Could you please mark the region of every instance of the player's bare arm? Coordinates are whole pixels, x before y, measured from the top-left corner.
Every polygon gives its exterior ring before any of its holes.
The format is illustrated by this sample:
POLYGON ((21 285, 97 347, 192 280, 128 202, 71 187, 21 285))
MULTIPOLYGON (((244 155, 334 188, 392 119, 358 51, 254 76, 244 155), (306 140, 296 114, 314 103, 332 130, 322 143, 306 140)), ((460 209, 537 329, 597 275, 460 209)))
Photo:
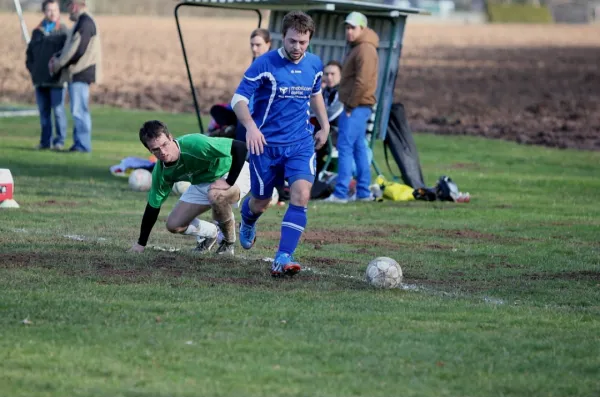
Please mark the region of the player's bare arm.
POLYGON ((259 130, 251 116, 246 100, 238 100, 233 107, 233 109, 239 121, 246 129, 246 139, 247 149, 253 154, 262 154, 264 150, 263 146, 267 144, 264 136, 260 130, 259 130))
POLYGON ((318 94, 312 95, 310 99, 310 103, 311 109, 314 113, 320 126, 320 130, 316 132, 314 136, 315 140, 315 147, 318 151, 327 141, 330 129, 330 125, 328 120, 327 113, 323 97, 319 92, 318 94))

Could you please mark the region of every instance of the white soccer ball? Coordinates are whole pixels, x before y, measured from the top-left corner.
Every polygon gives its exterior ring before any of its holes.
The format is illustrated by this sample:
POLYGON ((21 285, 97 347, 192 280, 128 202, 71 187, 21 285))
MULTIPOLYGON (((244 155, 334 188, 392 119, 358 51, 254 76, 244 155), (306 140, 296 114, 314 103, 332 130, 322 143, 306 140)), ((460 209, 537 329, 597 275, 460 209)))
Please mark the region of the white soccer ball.
POLYGON ((399 286, 402 281, 402 270, 399 264, 395 260, 388 257, 377 257, 368 264, 365 275, 367 282, 373 286, 380 288, 393 288, 399 286))
POLYGON ((133 171, 130 175, 128 180, 130 188, 135 191, 149 191, 151 187, 152 183, 152 174, 148 170, 139 168, 133 171))
POLYGON ((180 196, 184 194, 191 185, 191 183, 187 181, 177 181, 173 186, 172 191, 175 195, 180 196))

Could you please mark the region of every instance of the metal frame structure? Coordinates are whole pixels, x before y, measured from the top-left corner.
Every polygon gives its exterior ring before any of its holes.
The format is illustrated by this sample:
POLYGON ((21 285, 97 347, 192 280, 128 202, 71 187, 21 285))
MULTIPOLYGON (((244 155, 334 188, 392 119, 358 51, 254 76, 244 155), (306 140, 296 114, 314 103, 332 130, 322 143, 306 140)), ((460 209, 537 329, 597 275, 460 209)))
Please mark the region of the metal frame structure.
MULTIPOLYGON (((378 52, 380 63, 377 93, 378 102, 375 116, 374 129, 371 135, 370 147, 373 147, 375 140, 385 138, 389 116, 393 101, 394 89, 397 76, 406 20, 409 15, 429 13, 420 9, 396 7, 392 5, 374 3, 363 1, 339 0, 190 0, 178 3, 174 11, 178 32, 200 132, 204 133, 196 91, 190 69, 185 45, 179 19, 179 9, 185 6, 218 8, 234 10, 253 11, 258 15, 258 27, 260 28, 264 19, 262 11, 271 11, 269 29, 271 33, 273 47, 281 46, 281 19, 290 10, 303 10, 313 17, 317 27, 315 35, 311 41, 310 51, 320 56, 324 62, 335 59, 341 62, 347 50, 347 46, 342 25, 345 15, 352 11, 359 11, 369 18, 369 26, 381 37, 378 52)), ((377 165, 373 160, 373 165, 377 173, 381 173, 377 165)), ((326 167, 331 159, 329 157, 326 167)))

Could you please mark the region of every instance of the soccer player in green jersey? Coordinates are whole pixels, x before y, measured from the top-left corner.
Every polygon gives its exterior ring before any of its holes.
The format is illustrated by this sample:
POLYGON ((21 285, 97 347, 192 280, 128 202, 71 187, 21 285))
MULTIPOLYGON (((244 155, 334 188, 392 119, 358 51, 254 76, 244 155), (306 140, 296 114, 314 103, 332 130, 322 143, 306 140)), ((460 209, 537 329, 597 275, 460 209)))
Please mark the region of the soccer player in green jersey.
POLYGON ((219 226, 223 234, 223 238, 216 252, 220 254, 234 255, 235 231, 235 222, 231 205, 237 206, 250 189, 250 177, 248 165, 246 161, 247 150, 244 143, 226 138, 209 137, 201 134, 190 134, 174 139, 166 125, 159 121, 153 120, 145 122, 139 132, 140 141, 158 160, 152 172, 152 186, 148 194, 148 202, 142 219, 140 235, 137 242, 130 249, 135 252, 143 252, 162 205, 170 193, 174 183, 180 181, 188 181, 192 184, 180 198, 178 203, 168 217, 166 227, 172 233, 196 236, 198 245, 193 251, 201 253, 209 252, 216 242, 218 234, 217 226, 210 222, 200 220, 196 217, 212 208, 213 218, 219 226))

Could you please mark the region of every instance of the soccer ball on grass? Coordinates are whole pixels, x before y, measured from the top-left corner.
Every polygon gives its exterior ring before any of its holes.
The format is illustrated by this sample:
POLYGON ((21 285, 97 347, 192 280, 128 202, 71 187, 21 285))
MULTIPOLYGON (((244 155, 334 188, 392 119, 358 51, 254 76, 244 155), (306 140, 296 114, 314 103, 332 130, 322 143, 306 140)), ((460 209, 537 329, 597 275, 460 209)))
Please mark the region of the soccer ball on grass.
POLYGON ((129 186, 132 190, 137 191, 149 191, 151 187, 152 183, 152 173, 145 169, 140 168, 134 170, 130 175, 128 180, 129 186))
POLYGON ((367 282, 373 286, 380 288, 393 288, 399 286, 402 281, 402 270, 399 264, 395 260, 388 257, 377 257, 368 264, 365 275, 367 282))

